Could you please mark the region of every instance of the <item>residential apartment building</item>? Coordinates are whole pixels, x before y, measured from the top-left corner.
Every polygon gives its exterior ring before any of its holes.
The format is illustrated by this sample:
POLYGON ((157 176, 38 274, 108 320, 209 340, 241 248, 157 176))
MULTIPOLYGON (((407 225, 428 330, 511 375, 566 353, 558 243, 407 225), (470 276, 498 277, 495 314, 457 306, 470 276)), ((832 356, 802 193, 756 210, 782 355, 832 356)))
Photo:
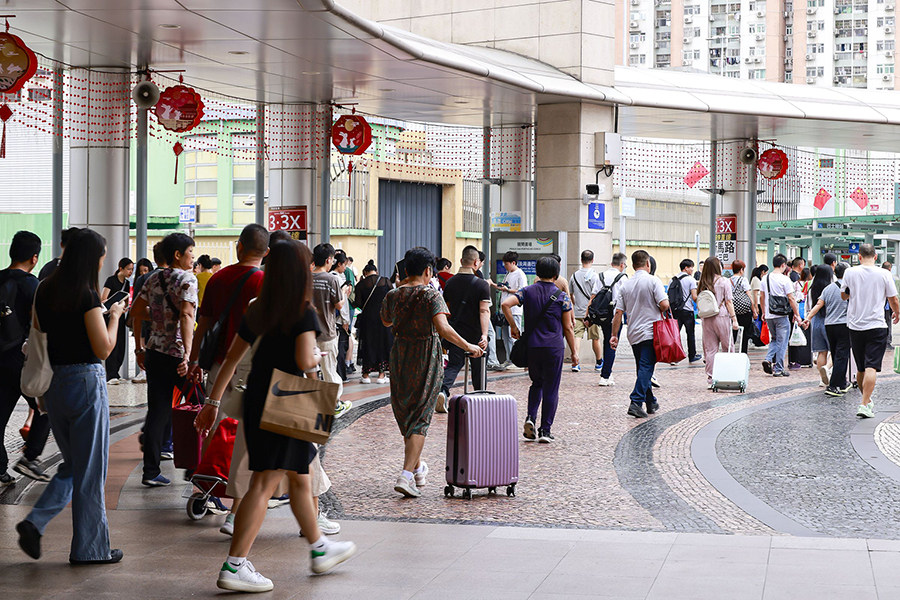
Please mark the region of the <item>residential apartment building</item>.
POLYGON ((765 0, 623 0, 617 7, 617 56, 619 64, 650 68, 688 68, 733 78, 754 79, 809 85, 838 86, 890 90, 898 89, 895 77, 895 0, 804 0, 787 1, 765 0))

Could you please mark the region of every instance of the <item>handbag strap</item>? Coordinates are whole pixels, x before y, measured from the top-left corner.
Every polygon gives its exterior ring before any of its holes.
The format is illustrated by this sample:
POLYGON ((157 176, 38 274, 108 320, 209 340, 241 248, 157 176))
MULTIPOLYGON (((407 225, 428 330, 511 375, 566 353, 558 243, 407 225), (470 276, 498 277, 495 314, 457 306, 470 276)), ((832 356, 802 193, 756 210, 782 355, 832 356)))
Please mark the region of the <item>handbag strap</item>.
POLYGON ((230 315, 231 310, 237 300, 240 296, 244 287, 251 276, 260 270, 254 266, 245 274, 241 278, 238 282, 238 284, 228 301, 225 308, 217 321, 217 326, 221 328, 230 315))
MULTIPOLYGON (((575 285, 585 298, 589 300, 591 299, 589 294, 586 293, 583 288, 579 283, 577 279, 577 272, 572 274, 572 279, 575 285)), ((600 281, 603 282, 603 276, 601 273, 600 277, 600 281)))
POLYGON ((376 279, 372 286, 372 289, 369 294, 366 300, 360 310, 361 312, 365 311, 365 309, 369 301, 373 295, 376 288, 377 288, 379 281, 378 277, 376 274, 376 279))

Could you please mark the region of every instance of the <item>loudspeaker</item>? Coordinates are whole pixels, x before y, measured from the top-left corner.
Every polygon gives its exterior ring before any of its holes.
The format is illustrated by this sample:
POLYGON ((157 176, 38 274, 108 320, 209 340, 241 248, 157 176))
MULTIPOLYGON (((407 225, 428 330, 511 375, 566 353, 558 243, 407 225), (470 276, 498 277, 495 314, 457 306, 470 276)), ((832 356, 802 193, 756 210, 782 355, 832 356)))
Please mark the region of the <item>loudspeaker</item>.
POLYGON ((739 159, 742 164, 749 165, 756 163, 758 159, 758 153, 756 149, 752 147, 747 147, 742 150, 739 155, 739 159))
POLYGON ((151 81, 140 81, 133 89, 132 98, 139 109, 148 109, 154 106, 158 101, 160 97, 160 92, 158 87, 151 81))

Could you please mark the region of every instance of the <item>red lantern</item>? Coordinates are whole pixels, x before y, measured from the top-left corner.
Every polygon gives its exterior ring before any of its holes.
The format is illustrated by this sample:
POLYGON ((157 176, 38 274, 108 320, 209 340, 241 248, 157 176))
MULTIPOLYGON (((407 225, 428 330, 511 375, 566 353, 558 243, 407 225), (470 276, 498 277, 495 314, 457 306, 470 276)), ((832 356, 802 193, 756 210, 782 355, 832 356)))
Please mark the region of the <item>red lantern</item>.
POLYGON ((787 170, 789 162, 786 154, 781 149, 769 149, 762 153, 758 160, 757 166, 761 175, 765 178, 771 180, 777 180, 784 176, 787 170))
POLYGON ((364 118, 358 115, 343 115, 334 122, 332 129, 332 143, 339 153, 347 155, 360 155, 364 153, 371 143, 372 139, 371 127, 364 118))
MULTIPOLYGON (((13 94, 19 91, 28 79, 34 75, 37 69, 37 58, 33 51, 18 37, 9 33, 9 24, 7 20, 5 32, 0 33, 0 93, 7 94, 13 94)), ((0 119, 3 123, 2 134, 0 141, 0 158, 5 158, 6 122, 13 114, 11 109, 4 103, 0 109, 0 119)))
POLYGON ((168 88, 161 93, 159 99, 154 108, 155 113, 159 122, 164 128, 176 132, 185 132, 191 130, 201 122, 204 105, 200 95, 192 88, 180 84, 168 88))

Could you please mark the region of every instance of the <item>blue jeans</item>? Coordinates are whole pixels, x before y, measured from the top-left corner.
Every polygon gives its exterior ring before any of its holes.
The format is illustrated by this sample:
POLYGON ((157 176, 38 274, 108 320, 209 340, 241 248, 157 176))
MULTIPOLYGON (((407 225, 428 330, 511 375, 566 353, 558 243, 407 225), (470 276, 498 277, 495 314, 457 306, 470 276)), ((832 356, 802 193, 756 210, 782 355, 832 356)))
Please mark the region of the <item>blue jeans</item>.
POLYGON ((766 358, 772 365, 773 374, 781 373, 784 369, 784 361, 786 352, 788 348, 788 342, 791 330, 790 318, 787 315, 774 318, 768 318, 767 321, 770 337, 770 341, 766 358))
POLYGON ((651 379, 654 373, 656 357, 652 339, 633 345, 632 349, 636 363, 637 375, 633 391, 630 396, 630 400, 639 404, 646 402, 648 406, 655 401, 652 391, 651 379))
POLYGON ((72 500, 73 536, 70 552, 70 560, 101 560, 110 558, 109 533, 105 507, 104 488, 107 476, 109 445, 109 410, 104 366, 98 363, 93 364, 59 365, 53 367, 54 373, 51 385, 44 397, 52 431, 63 458, 58 470, 26 518, 43 534, 47 524, 72 500))
MULTIPOLYGON (((610 379, 611 373, 616 355, 616 350, 611 347, 609 341, 612 335, 612 320, 607 321, 601 321, 599 325, 603 334, 603 365, 600 376, 604 379, 610 379)), ((617 334, 621 333, 621 325, 617 334)))
POLYGON ((498 367, 499 363, 496 352, 496 329, 492 324, 488 330, 487 364, 488 368, 494 367, 498 367))

